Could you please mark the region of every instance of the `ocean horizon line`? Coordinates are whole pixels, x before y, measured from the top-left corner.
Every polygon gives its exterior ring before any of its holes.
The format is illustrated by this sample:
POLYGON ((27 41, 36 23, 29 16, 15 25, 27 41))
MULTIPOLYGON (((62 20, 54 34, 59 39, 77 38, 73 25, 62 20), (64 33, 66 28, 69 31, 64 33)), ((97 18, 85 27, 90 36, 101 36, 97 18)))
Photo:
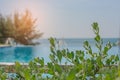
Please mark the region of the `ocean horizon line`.
MULTIPOLYGON (((86 38, 88 37, 82 38, 66 38, 68 37, 64 38, 60 38, 52 37, 52 38, 59 39, 94 39, 94 37, 92 38, 91 37, 89 38, 90 37, 86 38)), ((101 39, 120 39, 119 37, 112 37, 114 38, 110 37, 104 37, 101 39)), ((51 38, 51 37, 47 38, 38 38, 41 39, 47 39, 51 38)))

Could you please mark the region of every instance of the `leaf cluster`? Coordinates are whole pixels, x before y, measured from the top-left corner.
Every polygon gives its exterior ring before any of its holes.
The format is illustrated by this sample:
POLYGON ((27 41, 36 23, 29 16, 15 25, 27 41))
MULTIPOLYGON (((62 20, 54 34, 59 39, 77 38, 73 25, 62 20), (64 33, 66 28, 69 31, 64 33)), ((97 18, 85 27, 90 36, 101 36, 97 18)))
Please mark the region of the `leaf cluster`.
MULTIPOLYGON (((56 39, 52 38, 49 39, 50 43, 50 47, 51 53, 49 56, 50 62, 49 62, 45 65, 44 59, 42 57, 41 59, 37 58, 35 58, 32 62, 31 60, 27 66, 24 66, 22 65, 18 62, 16 62, 15 65, 15 72, 17 75, 16 80, 54 80, 119 80, 120 78, 120 57, 117 55, 111 55, 107 52, 112 48, 112 43, 109 42, 105 45, 103 45, 103 41, 99 33, 99 29, 98 22, 97 24, 96 22, 92 24, 92 27, 95 34, 95 38, 94 38, 96 49, 99 51, 95 52, 93 51, 92 47, 88 41, 84 41, 84 42, 83 46, 85 50, 81 50, 71 51, 68 49, 61 49, 59 48, 59 44, 56 43, 58 42, 56 39), (41 76, 46 73, 48 74, 50 74, 45 77, 41 76), (63 61, 64 59, 64 63, 63 61)), ((2 75, 3 80, 5 80, 4 73, 0 73, 2 75)))

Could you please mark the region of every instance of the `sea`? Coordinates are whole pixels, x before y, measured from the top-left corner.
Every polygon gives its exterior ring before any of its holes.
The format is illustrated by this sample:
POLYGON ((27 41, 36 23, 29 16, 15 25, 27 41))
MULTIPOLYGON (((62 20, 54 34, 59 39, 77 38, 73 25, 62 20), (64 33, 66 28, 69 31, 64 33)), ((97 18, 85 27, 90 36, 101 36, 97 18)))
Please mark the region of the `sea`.
MULTIPOLYGON (((41 58, 43 57, 45 61, 45 63, 49 62, 50 61, 49 56, 51 54, 50 49, 50 44, 48 39, 39 39, 38 41, 41 43, 38 45, 32 46, 16 45, 8 47, 0 47, 0 63, 13 63, 17 61, 23 63, 27 63, 37 57, 41 58)), ((71 51, 81 50, 85 50, 83 46, 84 41, 88 41, 90 44, 92 48, 93 52, 97 52, 98 50, 95 45, 95 43, 94 39, 90 38, 67 38, 63 39, 64 38, 60 39, 56 39, 58 44, 60 45, 58 47, 61 49, 67 49, 71 51)), ((116 55, 118 54, 119 56, 120 52, 120 49, 118 45, 117 46, 113 46, 108 52, 109 55, 116 55)), ((109 42, 116 44, 119 40, 119 38, 103 38, 103 46, 104 46, 109 42)))

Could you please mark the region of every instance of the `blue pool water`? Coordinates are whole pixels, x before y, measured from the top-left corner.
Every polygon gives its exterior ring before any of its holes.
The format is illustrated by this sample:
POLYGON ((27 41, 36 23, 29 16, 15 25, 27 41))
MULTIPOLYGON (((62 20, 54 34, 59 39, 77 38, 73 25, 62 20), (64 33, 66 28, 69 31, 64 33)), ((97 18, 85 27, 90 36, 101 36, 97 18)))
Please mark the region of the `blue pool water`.
MULTIPOLYGON (((21 62, 25 62, 26 63, 35 58, 36 57, 43 57, 45 60, 45 62, 49 62, 49 57, 50 51, 49 47, 50 45, 48 40, 46 39, 40 39, 40 43, 42 44, 35 46, 21 46, 5 47, 0 47, 0 62, 7 62, 9 63, 17 61, 21 62)), ((92 46, 93 51, 97 51, 96 46, 95 48, 93 39, 59 39, 59 42, 62 48, 67 48, 72 51, 78 50, 82 49, 80 50, 84 50, 85 49, 81 46, 83 46, 83 42, 86 40, 88 40, 92 46)), ((119 48, 118 46, 114 46, 109 52, 110 56, 112 54, 118 54, 119 52, 119 48)), ((107 38, 102 40, 104 40, 104 45, 109 41, 113 43, 115 43, 119 40, 116 38, 107 38)))

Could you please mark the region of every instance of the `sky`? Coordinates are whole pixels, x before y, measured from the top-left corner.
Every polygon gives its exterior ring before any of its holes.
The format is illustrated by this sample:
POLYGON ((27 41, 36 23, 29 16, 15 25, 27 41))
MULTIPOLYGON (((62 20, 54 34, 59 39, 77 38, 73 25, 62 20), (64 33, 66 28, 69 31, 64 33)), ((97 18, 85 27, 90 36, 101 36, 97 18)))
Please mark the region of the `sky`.
POLYGON ((42 37, 43 38, 55 37, 58 38, 92 38, 95 36, 92 30, 91 24, 94 22, 98 22, 100 29, 100 33, 103 38, 117 38, 119 37, 120 27, 120 0, 0 0, 0 13, 4 15, 10 15, 14 14, 15 11, 22 13, 27 9, 31 12, 34 18, 37 18, 37 20, 36 24, 38 29, 40 29, 40 31, 44 33, 42 37))

